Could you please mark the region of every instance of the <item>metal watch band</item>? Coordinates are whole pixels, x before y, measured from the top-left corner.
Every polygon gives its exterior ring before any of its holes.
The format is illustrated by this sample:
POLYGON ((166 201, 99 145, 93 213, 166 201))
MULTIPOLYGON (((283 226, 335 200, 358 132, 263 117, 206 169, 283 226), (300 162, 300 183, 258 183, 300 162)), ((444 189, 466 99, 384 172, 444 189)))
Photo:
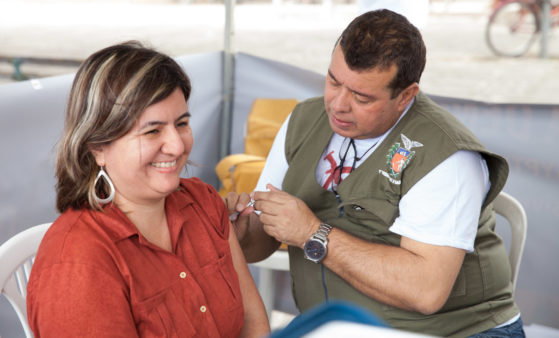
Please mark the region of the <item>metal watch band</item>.
POLYGON ((332 229, 332 225, 331 227, 330 225, 325 223, 321 223, 316 233, 311 236, 311 240, 313 238, 321 240, 323 242, 327 242, 327 239, 329 234, 332 229))

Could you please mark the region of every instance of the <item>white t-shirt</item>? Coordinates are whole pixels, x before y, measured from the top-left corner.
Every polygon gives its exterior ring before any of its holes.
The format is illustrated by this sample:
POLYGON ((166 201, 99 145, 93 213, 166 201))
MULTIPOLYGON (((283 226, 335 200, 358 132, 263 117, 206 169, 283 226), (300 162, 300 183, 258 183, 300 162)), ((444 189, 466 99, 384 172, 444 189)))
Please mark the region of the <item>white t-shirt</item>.
MULTIPOLYGON (((401 199, 399 203, 400 214, 389 229, 395 233, 427 244, 456 247, 471 252, 473 248, 481 207, 490 186, 487 164, 478 152, 460 150, 442 162, 413 186, 401 199)), ((289 116, 278 131, 255 190, 264 192, 268 183, 280 189, 288 167, 285 155, 285 141, 289 116)), ((344 137, 334 134, 317 167, 316 174, 317 181, 325 188, 332 190, 332 170, 338 165, 346 150, 348 142, 344 137)), ((362 140, 354 140, 359 158, 366 152, 361 160, 355 163, 355 168, 365 161, 392 130, 388 131, 378 138, 362 140)), ((353 158, 351 146, 345 163, 350 166, 353 158)), ((402 116, 408 111, 408 107, 402 116)), ((348 175, 344 174, 341 179, 348 175)))

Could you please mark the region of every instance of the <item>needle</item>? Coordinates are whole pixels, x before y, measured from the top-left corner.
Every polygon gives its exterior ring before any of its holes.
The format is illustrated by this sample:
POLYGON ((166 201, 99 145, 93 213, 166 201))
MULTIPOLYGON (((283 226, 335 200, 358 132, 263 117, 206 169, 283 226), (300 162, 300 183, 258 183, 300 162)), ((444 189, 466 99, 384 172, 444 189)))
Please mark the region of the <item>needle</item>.
MULTIPOLYGON (((235 212, 235 213, 230 215, 229 217, 231 221, 232 221, 236 220, 240 212, 235 212)), ((245 206, 245 209, 249 207, 254 207, 255 201, 254 199, 251 199, 249 203, 245 206)))

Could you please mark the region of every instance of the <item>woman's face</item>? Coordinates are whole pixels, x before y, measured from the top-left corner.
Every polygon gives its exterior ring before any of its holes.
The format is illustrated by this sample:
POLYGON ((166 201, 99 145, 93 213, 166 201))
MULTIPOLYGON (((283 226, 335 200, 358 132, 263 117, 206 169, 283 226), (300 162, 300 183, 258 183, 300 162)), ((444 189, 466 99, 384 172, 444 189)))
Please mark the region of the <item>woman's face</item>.
POLYGON ((104 166, 115 187, 115 196, 114 201, 117 205, 130 204, 144 204, 163 199, 178 187, 181 171, 185 166, 193 144, 193 136, 189 122, 190 116, 185 98, 181 90, 177 88, 172 94, 165 99, 148 107, 142 113, 136 124, 127 134, 105 146, 93 152, 98 165, 104 166))

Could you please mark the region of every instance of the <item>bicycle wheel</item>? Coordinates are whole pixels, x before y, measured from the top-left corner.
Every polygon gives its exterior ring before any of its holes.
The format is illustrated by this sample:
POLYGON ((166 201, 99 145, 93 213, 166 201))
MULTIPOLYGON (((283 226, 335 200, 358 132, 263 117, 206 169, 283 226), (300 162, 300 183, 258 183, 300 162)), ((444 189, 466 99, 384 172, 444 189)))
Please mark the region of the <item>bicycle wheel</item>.
POLYGON ((524 0, 506 2, 499 6, 491 15, 486 27, 486 41, 490 49, 498 56, 507 56, 516 57, 524 55, 529 49, 538 37, 540 24, 536 6, 525 1, 524 0))

